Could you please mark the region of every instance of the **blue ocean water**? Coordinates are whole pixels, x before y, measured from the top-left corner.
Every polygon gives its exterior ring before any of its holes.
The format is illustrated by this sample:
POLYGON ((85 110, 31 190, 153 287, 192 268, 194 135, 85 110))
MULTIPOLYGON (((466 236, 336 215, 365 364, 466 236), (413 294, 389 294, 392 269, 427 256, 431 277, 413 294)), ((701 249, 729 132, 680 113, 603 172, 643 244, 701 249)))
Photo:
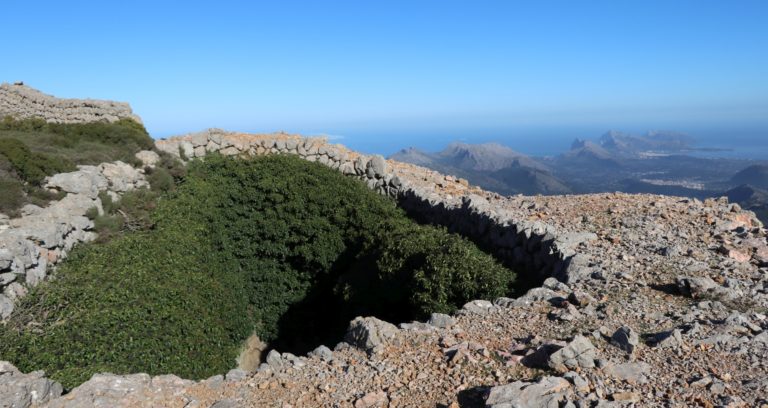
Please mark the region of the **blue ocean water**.
MULTIPOLYGON (((585 132, 549 131, 511 132, 507 134, 500 132, 463 132, 447 132, 436 133, 418 132, 389 132, 385 133, 351 132, 330 137, 335 141, 356 150, 388 156, 404 148, 413 147, 429 152, 436 152, 442 150, 451 142, 479 143, 494 142, 507 146, 523 154, 540 157, 555 156, 567 152, 576 138, 597 141, 603 132, 585 132)), ((686 153, 697 157, 746 159, 755 160, 768 160, 768 133, 739 133, 701 132, 700 134, 689 133, 695 140, 693 147, 702 150, 694 150, 686 153)))

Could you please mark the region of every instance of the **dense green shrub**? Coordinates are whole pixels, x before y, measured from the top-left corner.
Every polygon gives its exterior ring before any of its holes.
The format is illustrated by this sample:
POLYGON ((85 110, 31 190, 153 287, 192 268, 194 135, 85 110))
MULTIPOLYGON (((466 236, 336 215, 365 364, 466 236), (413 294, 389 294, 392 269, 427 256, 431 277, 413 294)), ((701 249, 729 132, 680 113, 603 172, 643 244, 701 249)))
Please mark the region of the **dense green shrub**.
POLYGON ((66 172, 75 170, 74 164, 64 158, 58 157, 52 157, 48 155, 40 153, 33 153, 22 141, 15 139, 0 139, 0 155, 3 155, 13 165, 14 169, 23 181, 38 185, 46 176, 62 172, 66 172))
MULTIPOLYGON (((314 341, 337 340, 353 314, 373 312, 397 321, 421 317, 432 311, 451 311, 468 300, 507 294, 514 275, 464 239, 438 228, 416 225, 391 201, 368 190, 363 184, 321 165, 282 155, 240 161, 211 155, 203 162, 191 162, 185 182, 157 201, 150 230, 122 236, 107 243, 80 248, 60 267, 55 284, 40 286, 24 299, 4 332, 0 331, 0 359, 9 359, 25 371, 43 369, 70 388, 98 371, 172 373, 189 378, 202 378, 232 368, 240 345, 254 329, 262 339, 303 351, 314 341)), ((126 196, 118 203, 104 202, 108 213, 120 207, 126 196)), ((139 198, 132 206, 141 207, 139 198)))
POLYGON ((0 213, 10 216, 15 215, 15 211, 24 204, 24 194, 22 182, 15 180, 0 180, 0 213))
MULTIPOLYGON (((56 124, 47 123, 41 119, 17 120, 6 116, 0 123, 0 181, 7 182, 17 181, 24 185, 24 194, 18 195, 19 199, 12 201, 18 205, 13 208, 7 206, 6 211, 13 213, 21 206, 28 203, 45 204, 50 197, 39 186, 44 177, 61 172, 74 171, 77 164, 95 164, 120 160, 137 166, 141 164, 134 156, 138 151, 155 149, 153 142, 142 125, 126 118, 114 123, 56 124), (10 163, 12 172, 3 171, 4 162, 10 163)), ((171 172, 175 182, 184 176, 178 176, 181 165, 173 162, 169 155, 163 155, 159 172, 171 172)), ((159 181, 164 189, 172 188, 165 179, 159 181)))

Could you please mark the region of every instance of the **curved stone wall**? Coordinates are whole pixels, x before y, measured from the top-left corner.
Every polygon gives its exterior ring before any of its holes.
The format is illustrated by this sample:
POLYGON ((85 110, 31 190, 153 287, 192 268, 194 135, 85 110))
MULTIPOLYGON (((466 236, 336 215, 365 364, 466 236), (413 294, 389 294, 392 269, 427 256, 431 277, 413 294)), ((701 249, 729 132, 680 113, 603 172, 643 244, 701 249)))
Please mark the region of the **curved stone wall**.
POLYGON ((284 133, 262 134, 246 134, 210 129, 206 131, 156 141, 157 148, 185 160, 202 157, 211 152, 232 156, 244 156, 274 154, 294 154, 306 160, 320 163, 363 181, 373 190, 396 199, 401 207, 414 218, 422 222, 445 226, 450 230, 472 239, 510 267, 518 271, 518 275, 531 282, 538 282, 553 276, 564 281, 574 280, 577 275, 576 270, 585 268, 586 262, 574 261, 575 247, 598 237, 594 234, 562 230, 541 222, 520 218, 513 208, 507 208, 498 200, 502 197, 471 186, 464 180, 444 175, 418 166, 386 160, 378 155, 365 155, 350 150, 342 145, 330 144, 323 138, 308 138, 284 133))
POLYGON ((7 116, 23 119, 36 117, 41 118, 48 122, 62 123, 114 122, 125 117, 141 123, 141 118, 133 112, 128 103, 101 100, 85 99, 62 99, 51 96, 19 83, 14 84, 2 83, 0 87, 0 119, 7 116))

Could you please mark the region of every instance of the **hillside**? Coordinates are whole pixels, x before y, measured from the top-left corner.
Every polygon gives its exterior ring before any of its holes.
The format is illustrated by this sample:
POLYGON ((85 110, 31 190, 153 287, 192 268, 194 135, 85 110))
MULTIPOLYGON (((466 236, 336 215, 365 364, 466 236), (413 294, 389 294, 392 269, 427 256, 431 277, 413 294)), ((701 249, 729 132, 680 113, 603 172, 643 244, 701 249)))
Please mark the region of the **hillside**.
POLYGON ((748 184, 763 189, 768 189, 768 165, 761 164, 759 165, 752 165, 736 173, 730 180, 731 183, 735 185, 741 185, 748 184))
POLYGON ((477 144, 453 143, 438 153, 428 153, 413 148, 405 149, 391 156, 390 159, 426 167, 448 174, 467 179, 471 183, 486 189, 507 195, 516 194, 562 194, 572 191, 564 183, 553 175, 546 165, 506 147, 495 143, 477 144))
POLYGON ((153 142, 142 125, 129 119, 121 119, 113 123, 97 123, 65 124, 47 123, 38 119, 17 120, 7 116, 0 124, 0 185, 5 193, 0 198, 0 213, 15 217, 24 205, 31 204, 42 206, 57 196, 42 188, 45 177, 58 173, 74 171, 78 165, 97 165, 104 162, 121 161, 135 164, 139 163, 134 155, 140 151, 153 149, 153 142))
MULTIPOLYGON (((93 245, 94 223, 84 215, 99 202, 105 211, 113 194, 122 202, 130 191, 147 191, 143 169, 108 163, 54 176, 44 185, 67 194, 46 208, 14 219, 0 231, 0 311, 6 317, 0 347, 0 362, 0 400, 14 406, 205 407, 479 407, 764 406, 768 401, 768 232, 753 214, 723 198, 699 200, 648 194, 605 193, 584 195, 502 196, 425 167, 364 155, 320 139, 287 134, 244 134, 214 129, 155 142, 157 150, 184 162, 190 173, 157 200, 151 226, 93 245), (344 327, 341 340, 319 339, 321 333, 337 324, 344 327), (252 327, 272 344, 241 341, 252 327), (505 269, 516 272, 515 293, 508 292, 505 269), (239 365, 237 351, 261 365, 239 365), (334 318, 352 319, 344 326, 334 318)), ((734 191, 744 197, 757 191, 734 191)))

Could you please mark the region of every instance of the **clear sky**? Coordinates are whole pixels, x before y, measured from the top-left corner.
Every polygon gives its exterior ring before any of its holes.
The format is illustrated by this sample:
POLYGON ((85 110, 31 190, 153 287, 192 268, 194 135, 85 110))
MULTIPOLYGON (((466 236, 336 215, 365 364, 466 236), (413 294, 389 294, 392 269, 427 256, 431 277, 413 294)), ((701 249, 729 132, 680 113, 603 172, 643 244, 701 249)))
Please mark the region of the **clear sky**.
POLYGON ((0 60, 0 81, 20 81, 60 97, 89 97, 129 101, 155 137, 214 127, 248 131, 286 131, 364 137, 370 141, 369 149, 383 149, 387 142, 421 145, 434 134, 460 138, 469 135, 545 135, 571 131, 576 136, 609 128, 640 129, 666 128, 691 129, 733 128, 768 129, 768 1, 479 1, 205 1, 64 1, 4 0, 0 5, 0 37, 3 45, 0 60))

